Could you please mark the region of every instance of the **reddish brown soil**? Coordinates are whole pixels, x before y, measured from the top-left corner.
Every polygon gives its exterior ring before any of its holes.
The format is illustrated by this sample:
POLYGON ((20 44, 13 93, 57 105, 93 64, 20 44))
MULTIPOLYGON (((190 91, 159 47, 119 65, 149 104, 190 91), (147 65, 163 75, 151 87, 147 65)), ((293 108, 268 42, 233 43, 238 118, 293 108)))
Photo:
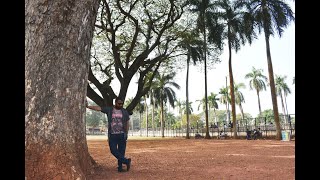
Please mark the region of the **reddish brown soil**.
POLYGON ((89 176, 88 179, 98 180, 111 179, 141 180, 172 179, 186 179, 190 180, 195 179, 241 180, 250 179, 291 180, 295 179, 295 141, 259 140, 235 140, 229 139, 225 140, 209 139, 211 140, 201 139, 190 139, 188 140, 180 138, 167 138, 135 139, 129 137, 127 147, 126 156, 132 158, 132 163, 130 171, 121 173, 117 172, 117 162, 110 152, 106 136, 99 139, 88 138, 88 143, 89 151, 94 160, 99 164, 95 170, 95 174, 89 176))

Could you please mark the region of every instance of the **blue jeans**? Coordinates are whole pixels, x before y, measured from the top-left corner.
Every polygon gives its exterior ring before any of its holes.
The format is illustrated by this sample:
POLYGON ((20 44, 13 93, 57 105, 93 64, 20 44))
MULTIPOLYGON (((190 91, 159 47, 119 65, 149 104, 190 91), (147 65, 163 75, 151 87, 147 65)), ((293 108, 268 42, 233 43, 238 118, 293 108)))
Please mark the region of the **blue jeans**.
POLYGON ((125 134, 123 133, 119 134, 109 134, 109 138, 108 143, 109 141, 109 147, 112 154, 117 158, 118 162, 118 168, 121 169, 122 169, 122 164, 126 164, 128 161, 128 159, 126 157, 125 159, 126 142, 127 142, 125 138, 125 134))

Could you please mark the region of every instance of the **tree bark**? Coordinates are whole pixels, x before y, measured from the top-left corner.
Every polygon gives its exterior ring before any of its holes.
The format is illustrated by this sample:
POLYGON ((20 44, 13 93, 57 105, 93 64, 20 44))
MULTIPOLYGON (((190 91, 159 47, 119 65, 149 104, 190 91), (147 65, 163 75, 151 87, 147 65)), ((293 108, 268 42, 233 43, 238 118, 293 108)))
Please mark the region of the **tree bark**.
POLYGON ((207 58, 206 60, 207 56, 207 51, 206 30, 205 32, 206 27, 204 26, 203 30, 204 40, 205 44, 204 42, 204 63, 205 79, 205 116, 206 130, 205 139, 211 139, 209 132, 209 128, 208 115, 208 104, 207 87, 207 58))
POLYGON ((161 137, 164 137, 164 122, 165 124, 164 119, 164 111, 163 100, 161 97, 160 102, 161 112, 160 116, 161 115, 160 121, 161 125, 161 137))
MULTIPOLYGON (((231 47, 231 43, 232 42, 228 41, 229 59, 228 63, 230 86, 231 105, 232 119, 233 126, 232 130, 234 133, 234 138, 236 139, 238 138, 237 133, 236 115, 235 99, 234 90, 234 82, 233 78, 232 63, 232 56, 231 47)), ((228 39, 230 39, 229 37, 228 39)))
POLYGON ((259 90, 256 90, 257 95, 258 99, 259 115, 261 115, 262 112, 261 109, 260 101, 259 90))
MULTIPOLYGON (((190 139, 189 132, 189 126, 190 122, 189 117, 189 93, 188 88, 189 72, 189 68, 190 56, 188 53, 187 62, 187 66, 186 81, 186 113, 187 111, 186 115, 187 123, 186 139, 190 139)), ((182 112, 181 114, 181 120, 182 118, 182 112)), ((182 121, 181 122, 182 124, 182 121)))
POLYGON ((281 140, 281 126, 279 116, 277 101, 276 95, 276 91, 275 86, 273 69, 271 57, 270 46, 269 41, 269 37, 268 33, 265 32, 266 49, 267 55, 267 60, 269 77, 271 94, 273 108, 275 124, 276 126, 276 138, 277 140, 281 140))
POLYGON ((148 138, 148 110, 147 99, 146 101, 147 97, 146 96, 144 97, 145 105, 146 119, 146 134, 148 138))
POLYGON ((92 173, 93 161, 89 154, 86 141, 85 126, 85 103, 91 44, 96 16, 97 11, 99 4, 99 0, 90 1, 88 0, 66 0, 58 1, 36 0, 27 0, 25 3, 25 63, 25 175, 27 179, 85 179, 86 175, 92 173))

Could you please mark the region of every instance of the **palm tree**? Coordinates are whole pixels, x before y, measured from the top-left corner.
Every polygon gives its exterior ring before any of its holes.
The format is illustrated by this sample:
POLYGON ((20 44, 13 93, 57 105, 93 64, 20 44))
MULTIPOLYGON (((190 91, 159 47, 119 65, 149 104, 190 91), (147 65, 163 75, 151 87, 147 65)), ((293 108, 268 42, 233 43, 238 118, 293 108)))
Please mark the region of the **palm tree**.
MULTIPOLYGON (((218 105, 217 102, 219 99, 218 97, 217 99, 217 94, 215 94, 211 92, 210 96, 208 96, 208 107, 210 111, 210 108, 214 108, 214 112, 216 108, 217 109, 218 109, 218 105)), ((203 112, 205 109, 205 97, 204 97, 200 100, 196 100, 196 102, 199 102, 198 109, 199 111, 201 105, 202 107, 203 112)))
POLYGON ((244 115, 243 106, 242 108, 242 103, 246 102, 245 101, 244 97, 242 93, 239 89, 241 88, 245 88, 245 84, 243 83, 237 83, 239 84, 234 84, 235 97, 235 101, 238 106, 239 104, 239 108, 241 112, 242 120, 245 118, 244 115))
POLYGON ((156 85, 152 85, 150 89, 150 104, 152 104, 152 122, 153 136, 155 136, 155 129, 154 125, 155 125, 154 119, 155 115, 155 109, 158 108, 159 102, 159 100, 155 98, 155 92, 154 92, 156 87, 154 86, 156 85))
POLYGON ((148 93, 142 97, 144 97, 144 98, 145 109, 144 109, 146 116, 145 114, 146 120, 146 135, 148 138, 148 108, 147 99, 149 94, 148 93))
MULTIPOLYGON (((148 92, 145 96, 149 98, 150 98, 150 103, 152 106, 152 112, 151 116, 152 120, 152 126, 153 136, 155 136, 154 123, 154 111, 158 104, 158 103, 154 97, 154 89, 156 88, 155 85, 154 78, 152 77, 153 75, 156 76, 158 75, 158 71, 156 71, 155 74, 151 73, 151 72, 146 75, 146 81, 145 85, 149 85, 150 83, 150 90, 148 92), (153 81, 150 81, 151 80, 153 81)), ((147 126, 148 127, 148 115, 146 112, 147 126)), ((147 137, 148 135, 148 129, 147 130, 147 137)), ((145 104, 147 104, 146 101, 145 104)))
POLYGON ((258 99, 259 113, 260 115, 262 111, 261 112, 260 97, 259 95, 262 90, 266 90, 266 83, 264 82, 267 82, 267 77, 262 74, 263 70, 261 69, 255 69, 253 66, 252 68, 252 72, 249 73, 245 75, 246 80, 247 79, 251 79, 249 81, 250 90, 251 90, 255 89, 257 94, 258 99))
MULTIPOLYGON (((188 89, 189 71, 189 64, 191 59, 192 59, 194 66, 198 60, 200 62, 203 56, 202 48, 204 43, 198 37, 196 32, 195 31, 191 31, 191 32, 182 33, 182 37, 183 37, 179 44, 181 48, 186 50, 186 55, 187 59, 186 60, 187 64, 186 83, 186 107, 187 105, 186 109, 189 109, 189 93, 188 89)), ((186 139, 190 139, 189 132, 189 113, 190 112, 186 111, 187 121, 187 132, 186 139)))
POLYGON ((215 117, 215 123, 217 123, 217 120, 216 109, 218 109, 218 103, 219 99, 218 96, 217 98, 218 94, 216 94, 212 92, 211 91, 210 96, 208 96, 209 109, 212 108, 213 108, 214 113, 215 117))
MULTIPOLYGON (((188 102, 188 105, 185 100, 184 102, 183 100, 181 112, 184 114, 188 115, 187 116, 187 126, 186 135, 186 139, 190 139, 190 122, 189 115, 192 114, 193 110, 192 106, 192 102, 188 102)), ((182 118, 182 113, 181 115, 182 118)), ((182 121, 181 122, 182 124, 182 121)))
POLYGON ((226 120, 230 120, 227 118, 229 117, 228 114, 229 113, 228 110, 228 102, 230 102, 230 98, 228 94, 228 87, 222 87, 224 88, 220 88, 219 95, 220 93, 220 97, 219 100, 220 98, 220 103, 225 104, 226 106, 226 120))
POLYGON ((289 5, 282 0, 239 0, 240 4, 247 8, 248 11, 254 21, 256 26, 260 33, 262 28, 264 30, 264 34, 265 38, 268 69, 272 101, 275 121, 276 127, 276 139, 279 140, 281 139, 281 130, 278 109, 276 92, 275 85, 273 69, 271 56, 270 45, 269 41, 270 35, 274 36, 274 29, 278 34, 280 38, 284 30, 289 24, 291 21, 295 22, 294 14, 289 5))
POLYGON ((174 109, 174 103, 176 100, 176 96, 175 91, 169 86, 172 86, 176 88, 176 89, 180 89, 180 87, 177 83, 172 81, 176 74, 175 72, 172 72, 168 74, 157 75, 155 80, 154 97, 159 100, 161 113, 160 116, 161 129, 162 137, 164 137, 164 105, 163 103, 169 102, 169 103, 174 109))
POLYGON ((144 109, 145 106, 143 98, 141 98, 141 100, 134 109, 136 111, 139 113, 139 120, 140 136, 142 136, 142 115, 144 111, 145 107, 144 109))
POLYGON ((185 102, 180 100, 180 99, 176 101, 176 105, 178 108, 178 113, 180 114, 181 120, 181 130, 182 128, 182 123, 183 109, 182 111, 183 105, 185 102))
POLYGON ((204 112, 206 108, 205 97, 201 98, 203 99, 199 99, 195 101, 199 103, 198 108, 199 111, 200 107, 201 105, 202 107, 202 109, 204 112))
POLYGON ((183 104, 182 109, 183 114, 191 114, 193 112, 192 103, 193 102, 189 102, 189 105, 188 105, 185 103, 183 104))
POLYGON ((206 128, 206 132, 205 139, 210 139, 208 118, 208 112, 207 85, 207 35, 206 31, 207 29, 207 25, 211 25, 209 23, 212 19, 212 11, 211 11, 214 7, 214 5, 210 3, 210 0, 188 0, 187 3, 192 6, 191 7, 190 11, 198 14, 197 21, 197 27, 203 35, 204 49, 203 47, 204 53, 204 61, 205 81, 205 114, 206 128))
MULTIPOLYGON (((240 42, 243 46, 246 42, 247 39, 251 45, 252 39, 256 36, 253 30, 253 25, 250 29, 251 21, 246 21, 247 13, 243 12, 237 5, 235 1, 231 2, 228 0, 219 0, 214 2, 217 10, 214 15, 219 23, 214 29, 215 32, 217 27, 218 28, 223 40, 226 38, 228 42, 229 60, 228 62, 229 70, 230 89, 231 105, 232 118, 234 126, 233 127, 234 137, 237 138, 236 115, 235 101, 233 76, 232 63, 232 48, 237 52, 240 48, 240 42)), ((215 35, 217 33, 210 33, 215 35)))
POLYGON ((286 98, 287 94, 290 94, 291 92, 291 91, 287 84, 285 82, 285 78, 286 80, 287 76, 278 76, 276 75, 275 81, 276 91, 278 96, 280 96, 281 101, 282 105, 283 113, 285 116, 288 123, 288 112, 285 107, 284 103, 284 99, 286 104, 286 101, 285 96, 286 98))

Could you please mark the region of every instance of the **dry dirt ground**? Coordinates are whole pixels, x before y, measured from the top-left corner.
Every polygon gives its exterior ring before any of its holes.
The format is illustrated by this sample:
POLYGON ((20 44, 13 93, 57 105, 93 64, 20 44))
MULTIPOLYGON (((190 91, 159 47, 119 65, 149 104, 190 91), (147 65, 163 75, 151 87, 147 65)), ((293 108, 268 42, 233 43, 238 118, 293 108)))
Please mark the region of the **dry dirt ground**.
POLYGON ((182 138, 150 138, 148 139, 129 137, 127 147, 126 156, 132 158, 132 163, 130 171, 121 173, 117 172, 117 162, 110 152, 108 145, 106 136, 97 137, 87 137, 89 152, 98 165, 95 169, 95 174, 89 176, 88 179, 97 180, 117 179, 122 180, 138 180, 177 179, 196 180, 200 179, 229 180, 250 180, 254 179, 273 180, 291 180, 295 179, 295 141, 259 140, 236 140, 228 139, 224 140, 212 139, 208 140, 204 139, 191 139, 187 140, 182 138))

